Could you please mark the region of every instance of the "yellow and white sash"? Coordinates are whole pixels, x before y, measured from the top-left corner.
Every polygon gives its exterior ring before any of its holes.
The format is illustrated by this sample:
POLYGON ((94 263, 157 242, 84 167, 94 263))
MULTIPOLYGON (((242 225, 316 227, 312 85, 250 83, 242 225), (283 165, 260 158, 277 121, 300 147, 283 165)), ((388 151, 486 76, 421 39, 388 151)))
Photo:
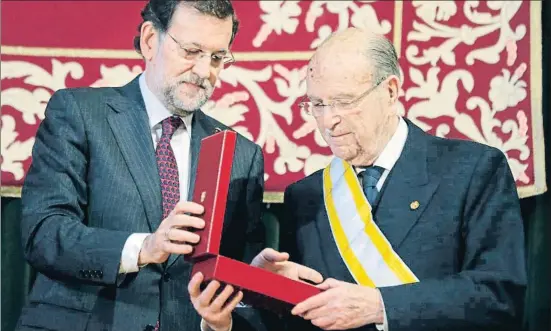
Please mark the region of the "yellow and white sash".
POLYGON ((364 286, 377 287, 395 286, 419 281, 415 275, 397 254, 373 220, 370 204, 363 193, 360 183, 353 168, 345 161, 335 157, 323 171, 324 200, 333 235, 341 256, 357 283, 364 286))

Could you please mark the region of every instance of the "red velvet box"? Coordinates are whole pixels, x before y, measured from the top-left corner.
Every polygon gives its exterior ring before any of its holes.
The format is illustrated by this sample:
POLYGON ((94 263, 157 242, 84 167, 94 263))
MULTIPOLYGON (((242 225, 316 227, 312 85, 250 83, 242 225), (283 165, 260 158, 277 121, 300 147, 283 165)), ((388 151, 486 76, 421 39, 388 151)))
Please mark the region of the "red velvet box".
POLYGON ((202 231, 194 231, 200 235, 200 241, 194 248, 193 253, 188 256, 188 259, 197 260, 218 255, 220 246, 228 191, 236 141, 236 133, 232 131, 221 131, 205 138, 201 142, 200 152, 197 164, 197 170, 193 197, 191 200, 204 206, 204 213, 202 216, 205 222, 205 226, 202 231))
POLYGON ((295 305, 311 296, 321 292, 313 285, 290 279, 248 264, 219 255, 227 196, 236 141, 236 133, 232 131, 223 131, 202 139, 197 168, 196 181, 192 200, 203 205, 205 209, 203 217, 205 221, 205 229, 195 232, 200 235, 201 239, 187 259, 194 262, 192 273, 202 272, 205 277, 205 282, 212 280, 217 280, 224 284, 230 284, 244 292, 243 302, 258 307, 266 308, 279 312, 288 311, 295 305))

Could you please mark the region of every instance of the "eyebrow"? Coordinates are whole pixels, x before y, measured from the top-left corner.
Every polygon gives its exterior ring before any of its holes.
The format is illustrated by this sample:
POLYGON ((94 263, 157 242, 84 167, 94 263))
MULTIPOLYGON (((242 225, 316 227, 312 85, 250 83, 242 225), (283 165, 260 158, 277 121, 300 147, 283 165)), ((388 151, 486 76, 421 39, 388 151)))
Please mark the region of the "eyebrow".
MULTIPOLYGON (((329 102, 334 101, 332 100, 347 99, 353 99, 355 96, 349 93, 341 93, 334 96, 333 96, 329 102)), ((310 96, 306 95, 307 99, 312 102, 322 102, 324 101, 320 98, 315 96, 310 96)))
POLYGON ((315 102, 322 101, 321 98, 314 96, 305 95, 305 99, 307 99, 304 101, 308 101, 315 102))
POLYGON ((341 93, 336 95, 332 98, 335 99, 351 99, 355 97, 355 95, 348 93, 341 93))
MULTIPOLYGON (((196 42, 191 42, 189 43, 183 43, 184 46, 188 45, 192 45, 198 48, 203 49, 204 49, 203 45, 200 44, 196 42)), ((220 54, 220 53, 227 54, 228 51, 225 49, 223 48, 216 51, 213 51, 213 53, 220 54)))

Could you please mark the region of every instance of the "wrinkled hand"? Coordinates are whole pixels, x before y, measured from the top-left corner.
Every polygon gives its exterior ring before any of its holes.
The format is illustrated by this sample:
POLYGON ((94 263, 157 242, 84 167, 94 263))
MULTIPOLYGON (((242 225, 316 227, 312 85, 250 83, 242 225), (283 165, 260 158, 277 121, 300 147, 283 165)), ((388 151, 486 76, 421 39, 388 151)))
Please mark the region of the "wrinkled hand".
POLYGON ((307 299, 295 306, 291 312, 294 315, 298 315, 307 320, 310 320, 312 324, 325 330, 339 330, 354 329, 366 325, 375 323, 382 324, 384 320, 382 301, 379 291, 377 289, 344 282, 329 278, 321 284, 316 286, 325 291, 307 299))
POLYGON ((230 329, 232 321, 231 314, 244 295, 240 290, 232 299, 227 302, 234 291, 232 285, 226 285, 224 289, 219 295, 215 297, 217 291, 220 287, 219 281, 211 281, 202 293, 200 287, 203 280, 203 275, 199 272, 193 276, 188 286, 188 290, 194 308, 207 324, 212 331, 226 331, 230 329))
POLYGON ((184 201, 177 204, 174 209, 161 223, 156 231, 145 239, 139 255, 138 264, 140 265, 152 263, 164 263, 172 253, 177 254, 187 254, 191 253, 193 249, 192 244, 199 243, 200 236, 184 229, 189 228, 202 229, 206 223, 202 219, 191 215, 201 215, 204 210, 203 206, 190 201, 184 201))
POLYGON ((286 277, 292 279, 301 281, 306 280, 318 284, 322 282, 323 278, 321 274, 313 269, 307 267, 287 260, 289 259, 289 253, 282 253, 270 248, 266 248, 256 256, 251 263, 252 266, 260 267, 261 268, 286 277))

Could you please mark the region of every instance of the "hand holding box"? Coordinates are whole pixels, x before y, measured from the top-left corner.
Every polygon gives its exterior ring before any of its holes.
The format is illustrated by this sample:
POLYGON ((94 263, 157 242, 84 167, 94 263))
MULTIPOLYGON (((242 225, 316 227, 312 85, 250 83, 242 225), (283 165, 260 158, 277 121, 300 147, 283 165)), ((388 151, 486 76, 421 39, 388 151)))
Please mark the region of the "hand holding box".
POLYGON ((205 228, 196 232, 202 237, 192 253, 185 258, 194 263, 192 274, 202 271, 205 281, 216 280, 225 284, 230 284, 244 293, 243 302, 258 307, 266 308, 278 312, 289 312, 293 306, 306 299, 322 291, 307 283, 291 279, 263 269, 220 255, 219 251, 222 234, 225 210, 237 134, 232 131, 223 131, 205 138, 201 142, 194 193, 192 200, 204 206, 205 210, 203 217, 205 224, 205 228))

